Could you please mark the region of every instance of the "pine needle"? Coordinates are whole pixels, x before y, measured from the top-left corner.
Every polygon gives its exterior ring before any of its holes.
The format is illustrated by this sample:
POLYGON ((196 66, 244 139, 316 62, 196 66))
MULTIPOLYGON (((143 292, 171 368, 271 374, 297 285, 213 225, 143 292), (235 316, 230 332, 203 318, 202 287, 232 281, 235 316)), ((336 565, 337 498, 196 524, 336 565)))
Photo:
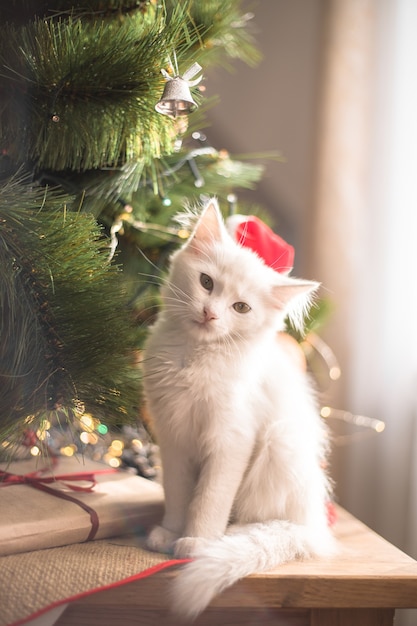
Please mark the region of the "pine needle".
POLYGON ((104 418, 109 423, 119 423, 134 419, 139 401, 139 375, 134 363, 137 333, 127 309, 125 296, 120 289, 120 276, 118 268, 108 263, 108 251, 94 220, 84 213, 77 214, 64 210, 67 199, 50 190, 45 196, 45 191, 22 182, 12 182, 0 192, 0 329, 2 341, 0 347, 0 440, 10 431, 17 433, 30 415, 40 422, 50 411, 63 410, 73 414, 81 404, 99 419, 104 418))

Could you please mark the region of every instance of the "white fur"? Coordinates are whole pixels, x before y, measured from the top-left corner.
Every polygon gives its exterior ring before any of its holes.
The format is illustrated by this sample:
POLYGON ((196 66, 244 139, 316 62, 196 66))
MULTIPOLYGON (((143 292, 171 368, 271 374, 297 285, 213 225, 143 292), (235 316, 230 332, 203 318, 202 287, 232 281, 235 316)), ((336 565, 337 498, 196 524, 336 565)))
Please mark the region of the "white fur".
POLYGON ((169 276, 162 291, 163 309, 149 336, 144 363, 145 392, 161 450, 166 509, 162 525, 153 529, 148 538, 148 548, 194 559, 175 579, 172 598, 175 611, 192 619, 205 608, 213 596, 245 575, 270 568, 289 560, 329 552, 333 544, 325 512, 330 489, 322 466, 326 453, 326 436, 307 377, 280 346, 275 333, 283 328, 286 314, 300 323, 309 301, 309 295, 319 285, 281 275, 265 265, 253 252, 236 244, 226 232, 214 199, 203 211, 192 236, 185 246, 173 255, 169 276), (201 272, 213 280, 213 290, 206 290, 200 282, 201 272), (239 313, 232 306, 242 301, 250 306, 249 312, 239 313))

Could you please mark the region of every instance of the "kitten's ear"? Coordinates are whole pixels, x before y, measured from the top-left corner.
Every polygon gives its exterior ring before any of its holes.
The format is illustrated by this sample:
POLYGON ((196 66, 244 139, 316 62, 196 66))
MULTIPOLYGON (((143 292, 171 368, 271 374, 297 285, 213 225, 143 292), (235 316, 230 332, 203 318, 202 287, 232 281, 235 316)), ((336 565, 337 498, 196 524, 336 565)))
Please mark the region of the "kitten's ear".
POLYGON ((319 282, 290 278, 286 282, 275 285, 272 289, 273 298, 276 308, 289 317, 292 324, 296 329, 302 332, 304 319, 312 303, 314 294, 320 286, 319 282))
POLYGON ((213 197, 205 207, 198 221, 194 231, 187 245, 191 251, 198 252, 200 249, 205 248, 214 242, 221 242, 225 236, 226 232, 223 220, 216 200, 213 197))

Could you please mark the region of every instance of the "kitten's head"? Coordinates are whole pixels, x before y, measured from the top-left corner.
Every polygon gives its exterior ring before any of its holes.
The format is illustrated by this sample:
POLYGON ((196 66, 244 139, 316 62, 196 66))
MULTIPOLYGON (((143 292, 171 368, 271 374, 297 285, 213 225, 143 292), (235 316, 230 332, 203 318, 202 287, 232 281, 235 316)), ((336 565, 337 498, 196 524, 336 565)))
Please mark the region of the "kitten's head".
POLYGON ((269 267, 252 251, 235 243, 227 232, 216 201, 212 199, 204 208, 187 243, 173 255, 168 279, 162 291, 162 295, 167 316, 198 341, 208 342, 229 338, 246 340, 268 330, 281 330, 284 326, 284 319, 288 315, 296 326, 300 327, 305 313, 309 306, 311 294, 318 288, 318 283, 296 279, 280 274, 269 267))

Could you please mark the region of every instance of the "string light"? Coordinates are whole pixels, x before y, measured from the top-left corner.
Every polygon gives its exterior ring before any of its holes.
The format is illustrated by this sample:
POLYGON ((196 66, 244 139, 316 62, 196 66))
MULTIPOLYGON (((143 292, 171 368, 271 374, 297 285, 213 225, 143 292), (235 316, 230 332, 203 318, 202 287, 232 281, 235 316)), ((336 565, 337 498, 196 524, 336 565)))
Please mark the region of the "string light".
MULTIPOLYGON (((369 436, 382 433, 385 429, 385 424, 383 421, 362 415, 354 414, 346 410, 337 409, 327 406, 323 406, 320 410, 320 414, 323 419, 328 420, 334 419, 359 428, 357 432, 345 434, 336 434, 332 433, 331 439, 333 445, 339 446, 346 445, 369 436)), ((312 358, 311 349, 318 354, 326 366, 328 378, 332 381, 337 381, 341 376, 341 369, 334 353, 330 347, 320 336, 311 331, 301 343, 305 350, 307 360, 314 374, 314 367, 312 358)))
POLYGON ((86 444, 95 445, 98 443, 99 437, 94 433, 89 433, 85 431, 80 434, 80 439, 82 443, 86 444))
POLYGON ((60 448, 60 452, 63 456, 72 457, 78 450, 77 446, 75 444, 71 444, 60 448))
POLYGON ((95 429, 94 428, 95 426, 93 417, 89 414, 85 413, 80 419, 80 424, 84 431, 90 432, 95 429))
POLYGON ((145 222, 140 220, 136 220, 129 216, 125 216, 124 218, 127 223, 137 229, 143 232, 156 232, 160 235, 168 235, 171 240, 179 237, 179 233, 178 229, 171 227, 165 227, 155 223, 145 222))
POLYGON ((331 381, 337 381, 341 375, 341 369, 334 352, 330 347, 320 336, 311 331, 303 341, 302 345, 308 349, 310 347, 314 349, 324 362, 327 368, 328 374, 331 381))
POLYGON ((365 429, 357 432, 343 435, 336 435, 332 436, 332 443, 338 446, 345 445, 354 441, 362 439, 370 435, 382 433, 385 429, 385 424, 383 421, 366 416, 352 413, 348 411, 336 409, 328 406, 322 406, 320 413, 321 417, 327 420, 334 419, 365 429))

